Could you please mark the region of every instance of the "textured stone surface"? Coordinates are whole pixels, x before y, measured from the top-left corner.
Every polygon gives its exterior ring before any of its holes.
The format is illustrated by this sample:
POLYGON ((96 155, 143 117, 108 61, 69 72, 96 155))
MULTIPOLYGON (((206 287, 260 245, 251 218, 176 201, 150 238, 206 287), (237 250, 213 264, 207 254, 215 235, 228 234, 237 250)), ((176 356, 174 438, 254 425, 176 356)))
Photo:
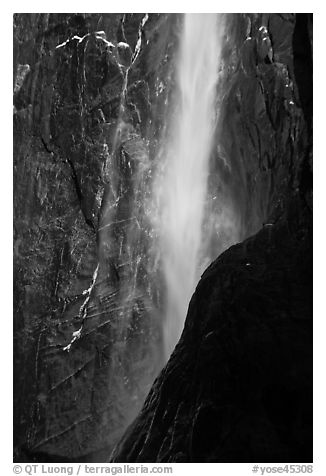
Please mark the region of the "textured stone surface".
MULTIPOLYGON (((146 14, 18 14, 14 16, 14 449, 16 461, 104 461, 140 408, 160 367, 161 325, 157 310, 160 298, 153 261, 148 250, 152 236, 147 212, 148 190, 165 125, 166 112, 173 101, 176 47, 181 19, 179 15, 146 14)), ((208 188, 226 201, 216 203, 214 213, 222 213, 226 204, 236 210, 243 239, 259 231, 265 222, 274 224, 222 256, 206 272, 191 303, 184 334, 172 358, 155 383, 141 413, 116 450, 114 459, 134 461, 248 461, 259 449, 260 460, 310 459, 309 409, 311 368, 310 363, 310 246, 312 143, 312 17, 304 14, 229 14, 221 74, 220 122, 216 133, 208 188), (252 391, 254 379, 259 380, 257 392, 252 391)), ((227 235, 211 243, 216 255, 229 243, 227 235)))
POLYGON ((293 202, 286 217, 274 225, 266 226, 254 236, 226 251, 204 272, 191 301, 183 334, 168 363, 154 384, 139 415, 115 450, 112 462, 289 462, 293 461, 304 462, 312 461, 312 288, 310 211, 302 208, 301 202, 293 202))
POLYGON ((267 221, 258 233, 223 253, 204 273, 191 300, 183 333, 169 361, 153 385, 142 410, 113 452, 111 462, 273 462, 312 462, 312 278, 311 147, 312 143, 311 20, 309 15, 264 15, 231 16, 229 32, 232 38, 228 45, 233 48, 225 53, 235 60, 229 64, 228 89, 222 104, 222 121, 221 142, 230 166, 230 185, 238 193, 236 197, 247 232, 259 226, 259 221, 267 217, 267 221))
POLYGON ((14 17, 14 167, 15 379, 15 456, 16 460, 37 459, 102 459, 136 414, 159 368, 160 327, 157 314, 152 311, 153 293, 147 274, 150 264, 146 253, 149 229, 144 211, 150 161, 156 149, 169 90, 171 65, 166 58, 174 43, 172 28, 178 17, 152 14, 145 23, 145 14, 19 14, 14 17))

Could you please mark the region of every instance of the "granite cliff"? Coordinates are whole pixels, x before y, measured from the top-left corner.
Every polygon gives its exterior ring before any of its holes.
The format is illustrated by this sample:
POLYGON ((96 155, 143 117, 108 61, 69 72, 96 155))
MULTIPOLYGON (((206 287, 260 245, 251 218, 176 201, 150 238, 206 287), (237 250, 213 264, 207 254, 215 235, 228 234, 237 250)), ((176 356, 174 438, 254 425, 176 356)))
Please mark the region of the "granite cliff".
MULTIPOLYGON (((183 334, 167 365, 151 385, 163 365, 159 351, 162 341, 155 263, 148 252, 153 238, 146 208, 148 188, 165 124, 166 109, 173 100, 176 44, 182 16, 166 14, 15 14, 14 19, 14 457, 16 461, 106 461, 112 452, 112 461, 312 461, 311 411, 312 387, 312 288, 311 231, 312 213, 312 14, 228 14, 222 73, 224 93, 220 105, 220 124, 211 164, 210 188, 218 187, 238 211, 242 243, 233 246, 216 259, 204 273, 191 300, 183 334)), ((216 248, 216 258, 227 246, 216 248)))

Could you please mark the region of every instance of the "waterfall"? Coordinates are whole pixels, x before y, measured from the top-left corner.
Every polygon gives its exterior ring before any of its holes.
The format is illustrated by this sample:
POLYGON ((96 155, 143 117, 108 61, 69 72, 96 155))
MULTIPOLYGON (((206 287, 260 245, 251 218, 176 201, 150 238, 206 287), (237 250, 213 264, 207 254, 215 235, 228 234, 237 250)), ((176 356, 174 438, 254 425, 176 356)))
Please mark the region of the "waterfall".
POLYGON ((171 115, 166 144, 160 158, 162 164, 155 181, 153 190, 158 204, 158 230, 161 262, 166 292, 164 332, 164 343, 166 358, 169 356, 181 334, 189 302, 201 272, 203 258, 206 252, 203 248, 204 239, 203 234, 207 196, 209 165, 217 116, 216 105, 216 90, 221 50, 221 17, 217 14, 190 14, 186 13, 184 19, 177 64, 177 86, 174 110, 171 115))

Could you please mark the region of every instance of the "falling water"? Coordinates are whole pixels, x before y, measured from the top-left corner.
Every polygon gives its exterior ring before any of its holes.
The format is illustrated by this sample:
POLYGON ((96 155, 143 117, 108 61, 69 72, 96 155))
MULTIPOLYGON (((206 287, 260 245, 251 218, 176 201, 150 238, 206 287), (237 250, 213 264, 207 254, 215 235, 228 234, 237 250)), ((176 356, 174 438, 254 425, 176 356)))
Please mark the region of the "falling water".
POLYGON ((216 89, 221 49, 221 31, 220 16, 216 14, 185 14, 177 67, 177 95, 176 106, 171 119, 168 143, 163 154, 164 167, 154 185, 154 189, 159 205, 159 230, 162 266, 166 287, 166 297, 164 333, 164 343, 167 358, 181 334, 189 301, 200 276, 200 260, 203 253, 202 247, 203 239, 202 235, 209 168, 209 161, 216 121, 216 89))

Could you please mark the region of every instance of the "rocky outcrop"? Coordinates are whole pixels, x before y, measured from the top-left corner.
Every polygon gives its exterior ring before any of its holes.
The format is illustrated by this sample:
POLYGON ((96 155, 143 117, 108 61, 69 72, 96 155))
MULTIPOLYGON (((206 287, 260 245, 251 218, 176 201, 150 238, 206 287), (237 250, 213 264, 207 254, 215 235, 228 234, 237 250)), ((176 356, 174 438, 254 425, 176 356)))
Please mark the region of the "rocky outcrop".
POLYGON ((155 292, 148 277, 151 264, 147 255, 149 228, 144 210, 150 163, 157 146, 169 92, 169 79, 173 70, 172 62, 167 58, 174 43, 174 25, 179 17, 159 14, 48 14, 16 14, 14 18, 14 337, 15 344, 14 413, 15 455, 16 461, 102 460, 138 412, 159 368, 160 327, 157 315, 151 309, 155 292))
MULTIPOLYGON (((261 228, 256 234, 223 253, 204 273, 191 300, 183 333, 169 361, 155 382, 140 413, 113 452, 111 462, 273 462, 312 462, 312 292, 311 127, 312 123, 311 58, 311 17, 307 15, 272 15, 239 15, 230 18, 229 32, 233 38, 226 46, 226 53, 232 58, 228 69, 229 86, 222 103, 222 128, 220 140, 232 174, 229 179, 247 232, 261 228)), ((216 159, 219 173, 223 172, 221 156, 216 159)))
POLYGON ((269 462, 312 461, 312 288, 310 211, 294 201, 287 216, 275 225, 267 225, 253 237, 223 253, 204 273, 191 300, 183 334, 168 363, 154 384, 139 415, 115 450, 112 462, 269 462))
MULTIPOLYGON (((15 14, 14 19, 14 451, 16 461, 105 461, 131 421, 135 418, 162 364, 159 357, 161 344, 160 295, 155 261, 150 253, 152 234, 147 211, 149 188, 165 126, 165 116, 173 97, 176 47, 180 22, 179 14, 15 14)), ((184 332, 167 366, 156 381, 141 412, 114 451, 115 461, 193 461, 310 460, 311 356, 311 286, 312 107, 311 76, 312 20, 310 15, 274 14, 228 15, 222 69, 219 73, 224 94, 219 103, 220 115, 212 154, 209 189, 227 202, 215 201, 216 213, 223 213, 225 203, 237 210, 242 239, 255 235, 226 252, 206 271, 191 302, 184 332)), ((222 236, 211 244, 216 257, 229 241, 222 236)))

